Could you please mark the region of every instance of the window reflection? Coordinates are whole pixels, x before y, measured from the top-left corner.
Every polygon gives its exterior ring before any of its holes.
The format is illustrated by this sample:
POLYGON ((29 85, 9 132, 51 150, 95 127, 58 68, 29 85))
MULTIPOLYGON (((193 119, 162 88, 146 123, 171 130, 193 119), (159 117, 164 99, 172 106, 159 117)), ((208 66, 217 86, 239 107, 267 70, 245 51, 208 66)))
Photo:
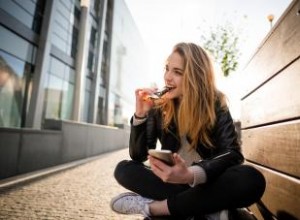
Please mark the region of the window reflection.
POLYGON ((72 115, 73 96, 74 90, 74 85, 70 83, 65 81, 63 87, 62 99, 62 103, 61 118, 66 119, 71 119, 72 115))
POLYGON ((55 13, 55 18, 53 30, 52 35, 52 43, 58 48, 73 58, 77 57, 76 56, 76 51, 77 53, 76 47, 78 39, 78 28, 80 11, 77 5, 73 5, 68 1, 58 1, 58 6, 55 13))
POLYGON ((26 4, 22 3, 21 2, 21 1, 4 0, 0 0, 0 9, 2 9, 18 20, 26 26, 37 33, 39 33, 41 28, 41 23, 44 11, 45 1, 43 0, 30 1, 26 1, 26 4))
POLYGON ((22 92, 25 83, 23 78, 26 67, 26 63, 8 54, 1 50, 0 51, 0 126, 5 127, 20 127, 21 123, 21 119, 22 107, 23 96, 22 92))
POLYGON ((0 126, 9 127, 22 127, 25 125, 26 117, 31 96, 30 96, 33 68, 36 56, 36 47, 7 29, 0 25, 0 37, 1 35, 0 48, 1 70, 0 75, 1 79, 0 94, 0 126))
POLYGON ((72 113, 73 102, 74 92, 74 70, 54 57, 50 57, 50 65, 46 80, 45 87, 45 92, 44 107, 43 116, 44 118, 67 119, 71 119, 72 113))
POLYGON ((20 59, 28 62, 31 63, 35 60, 36 51, 36 47, 35 47, 27 41, 16 35, 12 32, 0 25, 0 34, 1 38, 0 43, 0 48, 5 51, 15 56, 20 59))
POLYGON ((53 75, 50 75, 49 77, 49 81, 47 87, 45 91, 46 95, 46 99, 45 108, 46 106, 45 117, 48 118, 56 118, 56 119, 60 118, 60 109, 61 103, 60 103, 62 91, 61 90, 63 81, 59 78, 53 75))
POLYGON ((90 109, 91 89, 92 79, 91 79, 87 77, 86 76, 85 83, 85 93, 84 104, 83 117, 83 121, 85 122, 89 122, 90 109))

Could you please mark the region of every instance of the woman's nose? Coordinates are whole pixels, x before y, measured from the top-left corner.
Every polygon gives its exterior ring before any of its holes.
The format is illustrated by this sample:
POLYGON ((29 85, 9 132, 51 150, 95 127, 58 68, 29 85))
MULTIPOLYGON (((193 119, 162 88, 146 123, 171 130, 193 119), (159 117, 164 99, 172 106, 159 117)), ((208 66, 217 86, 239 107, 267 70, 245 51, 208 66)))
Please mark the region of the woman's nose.
POLYGON ((172 78, 172 76, 171 71, 165 71, 165 72, 164 76, 165 80, 171 80, 172 78))

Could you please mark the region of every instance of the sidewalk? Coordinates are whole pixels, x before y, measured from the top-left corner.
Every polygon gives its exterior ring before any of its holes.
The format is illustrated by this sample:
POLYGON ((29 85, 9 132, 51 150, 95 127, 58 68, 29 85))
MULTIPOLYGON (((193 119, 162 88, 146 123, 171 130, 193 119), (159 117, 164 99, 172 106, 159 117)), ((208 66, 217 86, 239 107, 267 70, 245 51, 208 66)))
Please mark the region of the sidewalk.
POLYGON ((97 159, 88 163, 63 171, 50 175, 17 188, 4 192, 0 192, 0 219, 20 219, 24 220, 31 219, 83 219, 132 220, 141 220, 144 218, 140 216, 119 215, 110 210, 109 204, 110 199, 114 196, 126 190, 119 186, 113 176, 113 170, 117 163, 121 160, 129 158, 128 149, 121 150, 104 154, 97 159))

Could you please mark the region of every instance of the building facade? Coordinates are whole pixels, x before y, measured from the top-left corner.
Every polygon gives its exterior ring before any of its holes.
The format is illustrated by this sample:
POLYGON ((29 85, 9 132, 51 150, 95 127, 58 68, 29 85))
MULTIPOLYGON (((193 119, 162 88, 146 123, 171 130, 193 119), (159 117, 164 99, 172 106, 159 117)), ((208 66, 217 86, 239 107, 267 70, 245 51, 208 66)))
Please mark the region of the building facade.
POLYGON ((0 7, 0 127, 15 127, 42 128, 46 118, 58 119, 107 125, 110 64, 112 33, 112 25, 114 0, 25 0, 0 0, 0 7))
POLYGON ((124 1, 102 0, 6 0, 0 0, 0 100, 0 127, 15 127, 42 128, 44 123, 45 119, 57 119, 121 127, 127 123, 134 106, 134 88, 138 85, 143 85, 144 74, 146 68, 145 59, 145 49, 138 30, 124 1))
POLYGON ((127 124, 134 111, 135 103, 135 88, 147 85, 146 78, 147 71, 146 56, 146 49, 138 29, 133 19, 127 6, 123 0, 119 0, 114 2, 112 33, 112 41, 110 65, 110 70, 108 110, 108 124, 113 126, 122 127, 127 124))
POLYGON ((143 85, 144 73, 144 47, 139 33, 124 1, 102 0, 0 0, 0 141, 0 180, 6 178, 98 155, 107 152, 127 147, 129 142, 129 130, 124 126, 133 112, 134 102, 134 87, 143 85))

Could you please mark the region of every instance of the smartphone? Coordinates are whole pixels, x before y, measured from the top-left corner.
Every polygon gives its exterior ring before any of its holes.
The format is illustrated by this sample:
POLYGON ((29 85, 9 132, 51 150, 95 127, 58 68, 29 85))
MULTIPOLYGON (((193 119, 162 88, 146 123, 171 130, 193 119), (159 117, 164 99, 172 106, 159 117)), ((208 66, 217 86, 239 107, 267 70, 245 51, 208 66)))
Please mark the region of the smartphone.
POLYGON ((174 159, 171 151, 169 150, 162 150, 150 149, 149 151, 148 149, 148 154, 162 161, 168 165, 171 166, 175 165, 174 164, 174 159))

